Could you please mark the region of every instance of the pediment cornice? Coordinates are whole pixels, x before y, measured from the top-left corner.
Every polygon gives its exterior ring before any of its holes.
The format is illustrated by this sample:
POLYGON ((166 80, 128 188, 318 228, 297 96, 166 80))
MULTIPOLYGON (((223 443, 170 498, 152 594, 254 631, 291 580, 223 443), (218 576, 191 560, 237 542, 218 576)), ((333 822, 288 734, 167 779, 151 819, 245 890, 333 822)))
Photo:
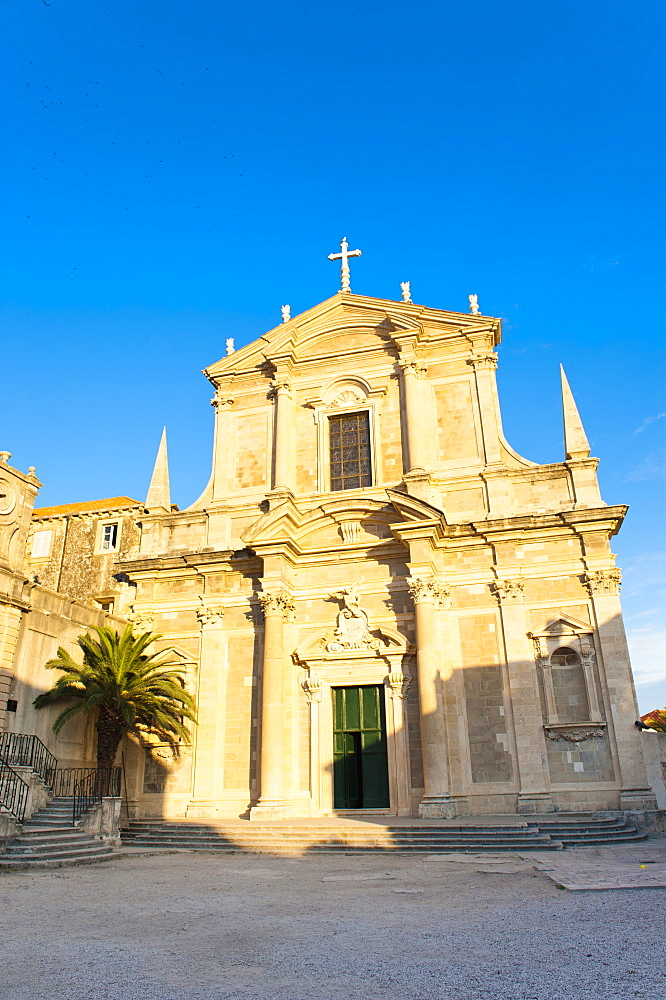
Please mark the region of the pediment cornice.
POLYGON ((338 293, 328 299, 268 331, 256 340, 204 369, 204 373, 214 384, 219 378, 230 379, 265 365, 279 367, 292 365, 305 353, 312 356, 312 346, 318 338, 332 338, 348 332, 367 330, 403 352, 411 343, 417 344, 427 340, 460 335, 473 339, 486 336, 496 345, 501 340, 501 319, 434 309, 420 305, 351 294, 338 293))

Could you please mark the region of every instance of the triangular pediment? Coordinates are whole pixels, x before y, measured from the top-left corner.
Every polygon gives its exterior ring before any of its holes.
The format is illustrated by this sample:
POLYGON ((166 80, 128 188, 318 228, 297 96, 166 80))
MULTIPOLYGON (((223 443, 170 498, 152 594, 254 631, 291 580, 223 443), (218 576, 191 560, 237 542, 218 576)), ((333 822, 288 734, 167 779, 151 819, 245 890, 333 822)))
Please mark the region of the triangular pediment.
POLYGON ((493 332, 497 344, 500 338, 500 319, 434 309, 415 304, 338 292, 332 297, 268 331, 256 340, 206 368, 203 372, 212 380, 249 371, 261 366, 286 362, 293 363, 356 351, 360 352, 380 348, 395 353, 406 338, 413 344, 433 337, 493 332))
POLYGON ((563 638, 583 634, 592 634, 594 631, 593 627, 588 623, 583 622, 571 616, 563 615, 548 622, 543 631, 530 633, 533 638, 548 638, 553 639, 561 637, 563 638))

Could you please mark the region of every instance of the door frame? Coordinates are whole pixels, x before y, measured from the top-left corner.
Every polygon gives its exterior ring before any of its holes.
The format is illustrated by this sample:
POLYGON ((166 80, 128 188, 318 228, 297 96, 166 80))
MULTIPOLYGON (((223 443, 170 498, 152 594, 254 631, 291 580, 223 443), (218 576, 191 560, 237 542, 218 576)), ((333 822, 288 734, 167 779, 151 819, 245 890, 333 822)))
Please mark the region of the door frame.
POLYGON ((411 777, 405 695, 412 677, 405 665, 408 658, 405 641, 396 634, 385 651, 353 650, 332 654, 322 653, 321 646, 311 656, 307 647, 295 655, 295 659, 306 672, 302 687, 309 704, 310 720, 310 814, 314 816, 334 815, 333 782, 333 705, 332 688, 377 685, 383 690, 385 713, 389 786, 389 807, 375 812, 388 815, 412 815, 411 777))

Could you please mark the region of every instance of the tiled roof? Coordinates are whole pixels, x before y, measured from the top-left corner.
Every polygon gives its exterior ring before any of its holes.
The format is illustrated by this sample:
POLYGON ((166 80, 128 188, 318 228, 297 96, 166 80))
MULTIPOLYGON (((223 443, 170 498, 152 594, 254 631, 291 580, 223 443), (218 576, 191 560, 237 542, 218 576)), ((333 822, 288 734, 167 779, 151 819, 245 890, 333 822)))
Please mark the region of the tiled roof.
POLYGON ((113 497, 104 499, 39 508, 34 509, 33 516, 39 518, 43 517, 97 511, 114 510, 142 506, 141 502, 128 497, 113 497))

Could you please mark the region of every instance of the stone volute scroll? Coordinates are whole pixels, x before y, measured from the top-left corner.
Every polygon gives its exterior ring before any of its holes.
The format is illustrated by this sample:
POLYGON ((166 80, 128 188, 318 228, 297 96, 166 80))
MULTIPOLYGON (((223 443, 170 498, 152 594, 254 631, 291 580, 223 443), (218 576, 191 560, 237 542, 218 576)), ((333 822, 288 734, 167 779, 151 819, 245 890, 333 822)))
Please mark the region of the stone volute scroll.
POLYGON ((330 595, 330 597, 340 601, 342 605, 341 609, 337 616, 337 621, 333 639, 327 643, 326 648, 327 652, 341 652, 353 650, 378 650, 382 645, 381 641, 373 636, 369 630, 368 614, 360 605, 359 585, 356 583, 330 595))

